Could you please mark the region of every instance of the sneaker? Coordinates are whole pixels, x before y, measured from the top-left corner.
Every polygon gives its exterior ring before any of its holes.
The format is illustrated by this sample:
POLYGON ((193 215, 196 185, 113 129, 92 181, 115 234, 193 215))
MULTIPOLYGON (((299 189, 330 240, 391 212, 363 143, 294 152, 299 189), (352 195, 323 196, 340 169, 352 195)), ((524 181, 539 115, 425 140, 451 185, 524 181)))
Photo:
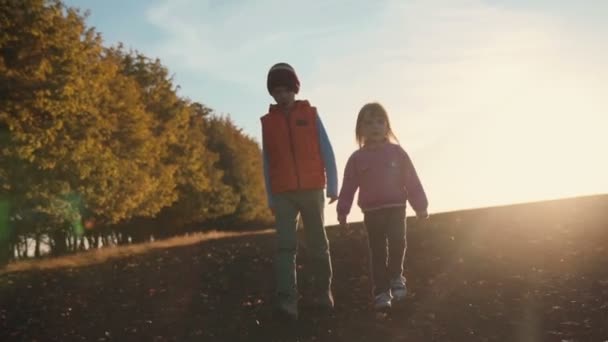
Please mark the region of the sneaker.
POLYGON ((373 305, 374 309, 379 311, 383 310, 390 309, 392 304, 391 303, 392 297, 389 291, 383 292, 375 296, 374 302, 373 305))
POLYGON ((404 300, 407 294, 407 290, 405 280, 406 279, 402 276, 398 276, 400 277, 394 279, 390 281, 391 289, 391 293, 395 301, 400 301, 404 300))

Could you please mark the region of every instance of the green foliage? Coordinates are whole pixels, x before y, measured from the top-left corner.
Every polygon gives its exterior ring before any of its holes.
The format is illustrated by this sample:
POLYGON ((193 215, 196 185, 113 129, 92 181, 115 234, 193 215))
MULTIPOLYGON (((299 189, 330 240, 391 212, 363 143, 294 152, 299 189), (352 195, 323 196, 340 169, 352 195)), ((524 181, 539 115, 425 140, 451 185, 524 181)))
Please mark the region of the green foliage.
POLYGON ((211 109, 179 96, 167 69, 157 60, 152 60, 137 52, 125 51, 122 46, 104 48, 99 34, 86 26, 84 15, 56 0, 0 0, 0 180, 0 195, 11 199, 10 215, 16 217, 15 226, 19 234, 62 232, 83 234, 82 220, 94 219, 99 227, 128 226, 129 222, 161 222, 167 230, 220 218, 239 223, 269 220, 265 203, 259 145, 228 119, 211 116, 211 109))
POLYGON ((256 141, 242 132, 232 121, 229 117, 211 117, 207 122, 207 133, 209 137, 209 148, 220 154, 219 165, 224 172, 223 181, 232 188, 239 198, 235 213, 230 217, 230 221, 238 223, 256 221, 262 222, 270 220, 270 214, 268 210, 265 195, 262 167, 261 151, 256 141))
POLYGON ((180 166, 177 173, 179 197, 178 203, 163 212, 163 218, 168 221, 189 224, 214 219, 234 213, 238 202, 238 197, 233 188, 225 184, 222 179, 223 171, 217 168, 218 154, 209 150, 205 127, 206 117, 211 110, 198 103, 191 103, 188 108, 190 113, 188 127, 177 137, 180 144, 173 146, 172 161, 180 166))
POLYGON ((67 170, 66 162, 79 158, 79 144, 91 144, 86 133, 87 126, 80 121, 98 113, 95 94, 101 91, 103 85, 101 55, 101 38, 92 30, 85 27, 82 17, 75 10, 65 7, 58 1, 32 1, 3 1, 0 14, 0 82, 3 86, 0 94, 0 122, 8 131, 8 143, 3 146, 1 164, 6 173, 2 180, 2 190, 11 193, 16 213, 28 213, 29 218, 40 217, 30 230, 37 229, 36 225, 49 225, 71 219, 56 205, 75 185, 70 177, 77 170, 67 170))

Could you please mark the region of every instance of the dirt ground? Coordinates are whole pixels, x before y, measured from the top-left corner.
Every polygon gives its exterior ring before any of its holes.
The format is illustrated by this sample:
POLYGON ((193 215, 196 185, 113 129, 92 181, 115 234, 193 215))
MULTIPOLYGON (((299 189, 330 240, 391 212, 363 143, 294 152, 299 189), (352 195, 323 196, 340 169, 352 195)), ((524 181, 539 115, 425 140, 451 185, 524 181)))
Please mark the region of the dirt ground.
POLYGON ((608 195, 573 199, 439 214, 424 223, 408 220, 408 246, 406 268, 409 291, 407 306, 383 318, 378 318, 369 309, 368 257, 366 235, 361 225, 353 225, 348 229, 328 227, 334 268, 335 313, 325 315, 307 308, 310 290, 304 247, 300 251, 298 262, 301 298, 301 318, 293 323, 277 321, 271 314, 274 234, 227 238, 152 252, 80 268, 11 273, 0 275, 0 341, 608 341, 608 195))

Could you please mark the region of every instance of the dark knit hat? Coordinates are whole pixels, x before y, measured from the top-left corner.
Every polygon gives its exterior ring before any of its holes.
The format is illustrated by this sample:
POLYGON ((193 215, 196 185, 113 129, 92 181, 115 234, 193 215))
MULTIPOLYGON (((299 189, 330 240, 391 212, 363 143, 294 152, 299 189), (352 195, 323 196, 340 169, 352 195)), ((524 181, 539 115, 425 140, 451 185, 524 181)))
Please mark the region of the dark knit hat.
POLYGON ((286 63, 278 63, 271 67, 268 73, 267 80, 267 87, 270 94, 275 87, 283 86, 297 94, 299 92, 300 84, 299 80, 297 76, 293 67, 286 63))

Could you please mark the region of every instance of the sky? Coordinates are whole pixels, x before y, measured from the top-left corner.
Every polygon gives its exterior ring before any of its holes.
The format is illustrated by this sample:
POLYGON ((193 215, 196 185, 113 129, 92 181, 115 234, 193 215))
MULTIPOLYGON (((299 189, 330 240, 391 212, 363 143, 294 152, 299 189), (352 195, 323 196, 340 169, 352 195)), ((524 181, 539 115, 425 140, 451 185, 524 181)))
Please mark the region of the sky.
MULTIPOLYGON (((108 46, 119 42, 152 58, 159 58, 170 71, 181 95, 211 107, 217 114, 227 114, 251 137, 261 142, 260 118, 272 102, 265 85, 268 68, 278 62, 288 62, 295 68, 302 84, 298 99, 307 99, 317 107, 334 148, 340 181, 348 157, 357 149, 354 133, 357 112, 366 102, 379 101, 387 109, 394 131, 412 159, 429 198, 431 213, 608 192, 608 133, 608 20, 608 1, 558 1, 491 0, 399 1, 335 0, 331 1, 241 0, 67 0, 68 5, 91 11, 86 23, 98 29, 108 46)), ((326 206, 326 222, 336 223, 335 204, 326 206)), ((363 217, 355 203, 349 221, 360 221, 363 217)))

